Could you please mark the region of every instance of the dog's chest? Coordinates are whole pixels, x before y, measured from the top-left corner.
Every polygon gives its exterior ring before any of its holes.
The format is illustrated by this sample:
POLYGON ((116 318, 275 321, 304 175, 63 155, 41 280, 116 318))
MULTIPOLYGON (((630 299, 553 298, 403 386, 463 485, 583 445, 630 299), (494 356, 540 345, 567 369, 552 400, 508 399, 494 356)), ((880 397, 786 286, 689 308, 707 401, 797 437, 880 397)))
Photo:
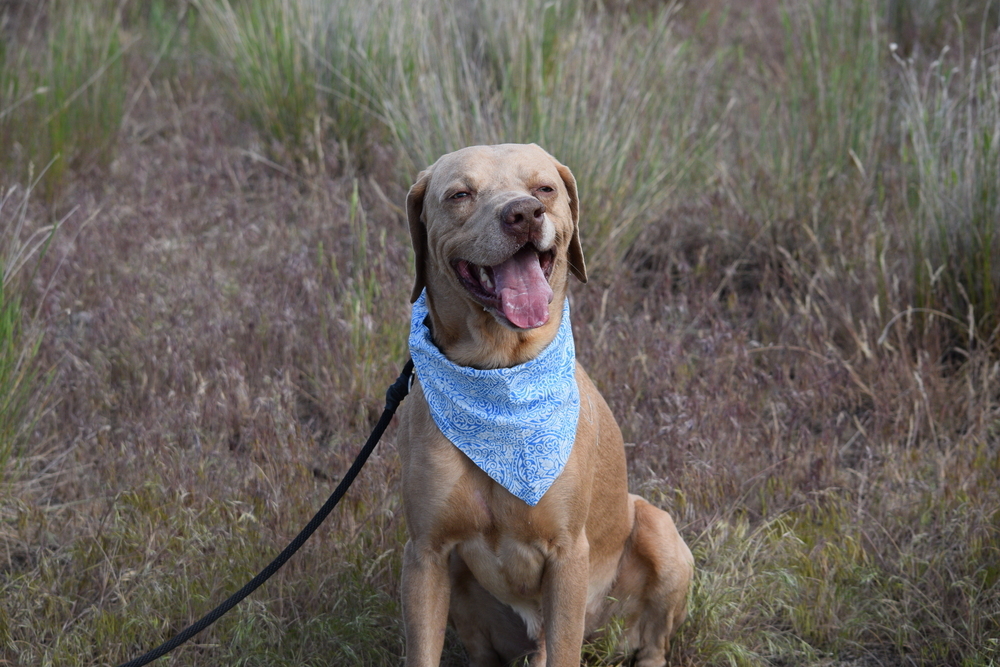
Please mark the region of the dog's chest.
POLYGON ((510 495, 480 471, 470 472, 469 478, 474 481, 461 496, 467 520, 456 541, 455 548, 480 584, 500 600, 513 605, 519 602, 537 601, 541 599, 541 583, 546 564, 553 557, 555 549, 563 543, 567 528, 559 513, 545 501, 538 506, 531 507, 510 495))
POLYGON ((541 584, 546 556, 536 544, 520 541, 511 536, 501 536, 496 540, 487 535, 477 534, 457 545, 458 552, 479 583, 499 599, 509 604, 541 599, 541 584))

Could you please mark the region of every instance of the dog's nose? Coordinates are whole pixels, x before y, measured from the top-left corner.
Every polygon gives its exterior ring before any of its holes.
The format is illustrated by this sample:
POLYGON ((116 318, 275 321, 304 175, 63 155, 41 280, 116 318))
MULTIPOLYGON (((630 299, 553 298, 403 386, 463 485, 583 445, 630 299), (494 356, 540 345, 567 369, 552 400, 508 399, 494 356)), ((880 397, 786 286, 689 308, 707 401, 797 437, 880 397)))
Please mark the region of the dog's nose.
POLYGON ((504 227, 504 231, 516 237, 527 236, 532 230, 541 226, 544 221, 545 205, 534 197, 523 197, 510 202, 503 207, 500 217, 504 227))

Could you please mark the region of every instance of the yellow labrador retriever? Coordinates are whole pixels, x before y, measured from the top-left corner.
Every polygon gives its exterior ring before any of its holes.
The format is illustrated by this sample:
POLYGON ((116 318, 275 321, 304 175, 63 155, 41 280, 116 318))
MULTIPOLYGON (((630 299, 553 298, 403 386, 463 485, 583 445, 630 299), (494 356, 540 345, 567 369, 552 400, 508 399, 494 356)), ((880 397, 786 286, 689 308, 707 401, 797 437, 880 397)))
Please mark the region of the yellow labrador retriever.
POLYGON ((456 395, 443 398, 429 365, 419 363, 411 397, 402 407, 399 437, 403 495, 409 538, 404 551, 402 591, 408 667, 439 665, 447 622, 453 623, 474 667, 501 666, 528 655, 532 666, 578 667, 584 640, 597 634, 615 617, 625 624, 621 650, 633 655, 639 667, 664 666, 669 639, 686 616, 686 600, 694 563, 669 514, 628 492, 624 449, 620 431, 605 401, 574 358, 565 302, 569 274, 585 282, 587 277, 578 231, 578 196, 573 173, 537 145, 506 145, 469 147, 444 156, 420 175, 407 196, 407 213, 416 259, 415 305, 425 309, 414 319, 411 348, 420 329, 428 344, 422 354, 461 376, 456 395), (484 409, 507 402, 506 395, 490 394, 497 371, 528 396, 500 428, 514 428, 496 435, 489 424, 466 428, 466 393, 485 388, 484 409), (520 417, 520 409, 550 410, 537 420, 556 434, 535 448, 531 434, 536 417, 520 417), (552 383, 556 401, 533 397, 534 380, 521 387, 521 368, 540 374, 541 396, 552 383), (498 482, 506 473, 492 469, 495 450, 505 451, 498 466, 513 465, 521 483, 498 482), (567 411, 577 424, 563 443, 567 411), (552 478, 537 488, 535 474, 552 478))

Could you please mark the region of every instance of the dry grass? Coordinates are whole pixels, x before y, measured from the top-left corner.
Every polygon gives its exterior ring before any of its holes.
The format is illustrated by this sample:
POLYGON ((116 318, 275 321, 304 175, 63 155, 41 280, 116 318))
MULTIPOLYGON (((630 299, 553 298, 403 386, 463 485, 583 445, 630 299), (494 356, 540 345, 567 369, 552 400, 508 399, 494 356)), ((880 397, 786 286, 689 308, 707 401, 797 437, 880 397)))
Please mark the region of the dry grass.
MULTIPOLYGON (((934 10, 907 16, 894 2, 708 3, 701 7, 545 5, 535 22, 499 3, 469 1, 453 17, 433 12, 434 3, 373 2, 353 14, 326 14, 337 2, 117 2, 124 90, 105 160, 70 161, 48 196, 22 197, 26 165, 43 163, 46 148, 3 162, 0 236, 4 271, 37 230, 64 220, 47 253, 25 263, 0 297, 2 360, 33 352, 37 380, 18 394, 17 449, 0 421, 0 665, 114 665, 149 649, 204 613, 256 572, 294 536, 334 487, 378 416, 385 388, 404 362, 411 257, 401 207, 412 173, 437 151, 472 140, 538 139, 576 170, 585 196, 586 248, 600 257, 593 282, 573 289, 574 327, 580 357, 617 415, 628 444, 631 486, 673 513, 698 562, 691 613, 671 652, 672 665, 996 665, 1000 660, 1000 367, 995 236, 997 117, 997 20, 965 1, 921 3, 934 10), (268 45, 221 41, 282 20, 288 39, 268 45), (498 21, 520 28, 527 41, 483 29, 498 21), (302 87, 271 95, 290 70, 302 87), (481 37, 447 52, 458 33, 481 37)), ((288 566, 250 600, 162 663, 182 665, 391 665, 403 651, 397 599, 402 526, 391 429, 344 503, 288 566)), ((3 34, 17 36, 0 76, 0 113, 11 107, 4 95, 29 77, 11 54, 42 54, 68 0, 31 25, 26 3, 0 3, 3 34)), ((0 139, 28 130, 31 116, 0 116, 0 139)), ((588 648, 588 665, 615 664, 601 645, 588 648)), ((449 641, 445 664, 462 665, 461 649, 449 641)))

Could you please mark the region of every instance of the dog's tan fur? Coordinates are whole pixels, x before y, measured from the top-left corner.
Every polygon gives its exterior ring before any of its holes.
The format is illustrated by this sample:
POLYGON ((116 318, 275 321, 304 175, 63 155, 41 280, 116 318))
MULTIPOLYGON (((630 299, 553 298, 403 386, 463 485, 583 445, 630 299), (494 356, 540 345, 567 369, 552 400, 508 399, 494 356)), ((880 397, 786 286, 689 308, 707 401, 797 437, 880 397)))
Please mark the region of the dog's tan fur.
MULTIPOLYGON (((605 401, 578 363, 576 373, 581 400, 577 437, 565 469, 534 508, 498 485, 445 438, 433 422, 418 379, 402 411, 399 435, 403 494, 409 537, 403 554, 403 596, 407 667, 427 667, 439 664, 447 621, 451 620, 475 667, 506 665, 522 655, 531 655, 531 666, 578 667, 582 643, 616 616, 625 619, 624 649, 635 654, 638 667, 664 666, 669 638, 684 619, 694 560, 668 514, 627 491, 625 455, 620 431, 605 401)), ((578 235, 578 202, 575 179, 569 170, 536 145, 507 145, 470 147, 444 156, 419 175, 406 200, 417 271, 414 300, 425 286, 434 342, 453 363, 484 369, 515 366, 534 357, 553 339, 559 326, 569 273, 586 282, 586 271, 578 235), (457 258, 490 267, 510 257, 523 242, 504 230, 498 213, 509 201, 533 196, 545 205, 544 222, 532 226, 529 240, 540 250, 553 250, 554 260, 549 282, 553 291, 548 321, 537 328, 519 329, 475 300, 457 278, 451 263, 457 258)))

